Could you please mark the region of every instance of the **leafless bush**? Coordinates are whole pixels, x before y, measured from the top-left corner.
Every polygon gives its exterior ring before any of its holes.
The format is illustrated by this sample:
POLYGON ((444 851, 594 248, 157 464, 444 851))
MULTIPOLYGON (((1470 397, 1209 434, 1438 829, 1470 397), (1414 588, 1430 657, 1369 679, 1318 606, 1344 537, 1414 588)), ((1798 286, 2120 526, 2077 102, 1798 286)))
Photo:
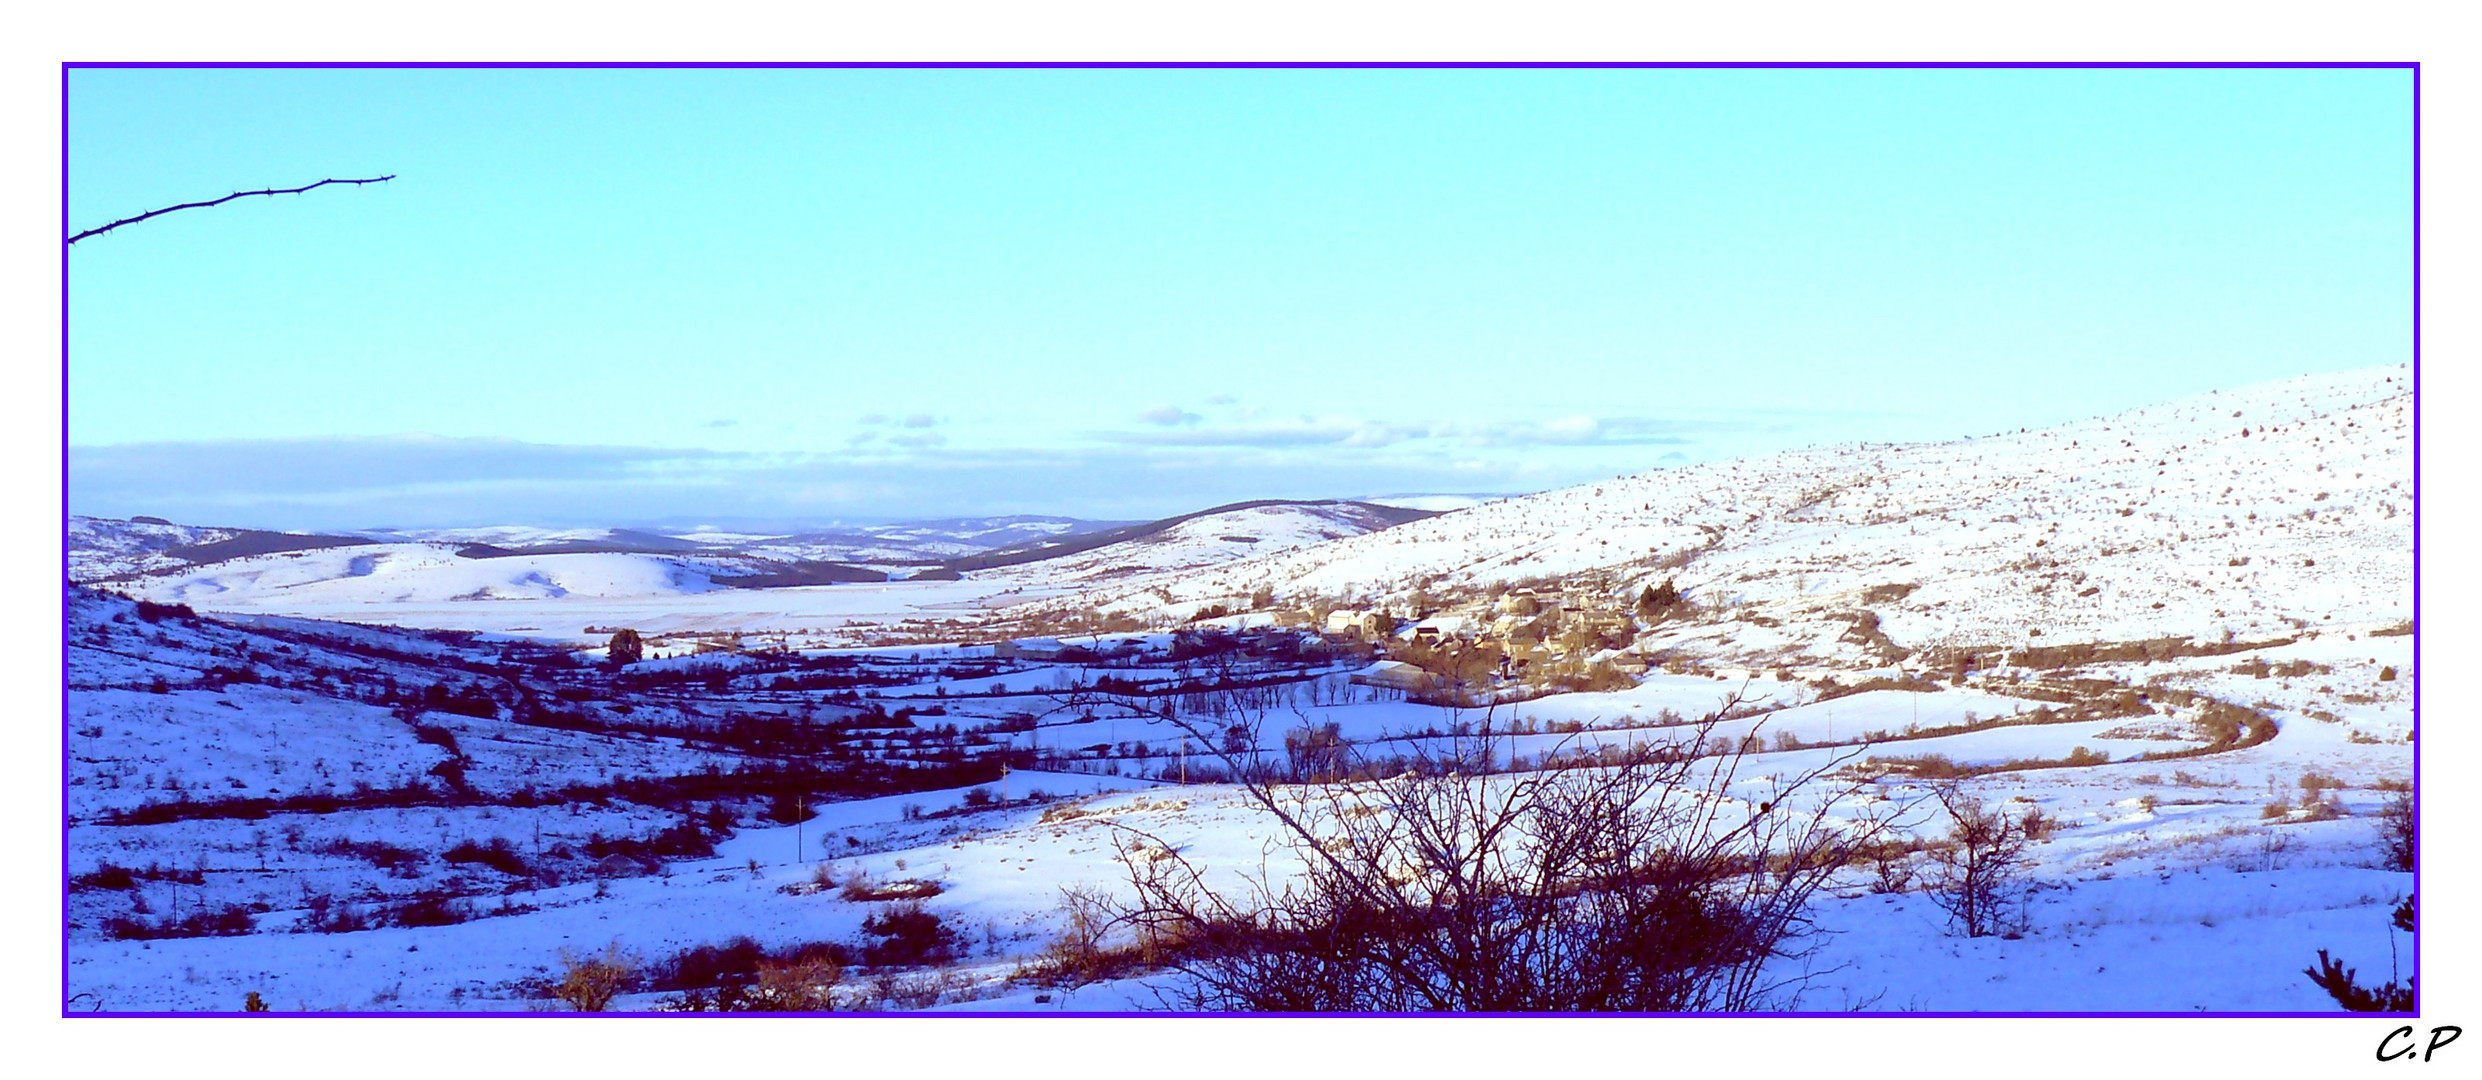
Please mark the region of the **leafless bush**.
POLYGON ((1035 960, 1021 967, 1017 978, 1045 985, 1081 985, 1118 975, 1123 965, 1115 962, 1114 952, 1106 947, 1105 936, 1112 922, 1111 904, 1106 894, 1089 886, 1064 887, 1058 909, 1064 922, 1060 933, 1035 960))
MULTIPOLYGON (((2055 836, 2062 826, 2058 818, 2048 814, 2037 806, 2027 810, 2020 820, 2020 827, 2027 841, 2037 843, 2046 842, 2055 836)), ((2151 812, 2155 807, 2153 795, 2143 796, 2145 810, 2151 812)))
POLYGON ((770 961, 761 964, 756 983, 744 997, 746 1011, 776 1012, 827 1012, 835 1009, 834 990, 844 976, 844 966, 828 956, 813 957, 781 963, 770 961))
POLYGON ((2305 796, 2300 803, 2300 816, 2303 821, 2316 822, 2334 820, 2347 815, 2340 799, 2330 792, 2321 796, 2305 796))
POLYGON ((624 990, 634 978, 637 966, 636 958, 623 952, 617 942, 611 942, 600 955, 580 954, 564 948, 561 954, 562 971, 552 995, 578 1012, 603 1012, 618 994, 624 990))
POLYGON ((1871 891, 1880 894, 1901 893, 1910 890, 1917 873, 1914 856, 1923 848, 1917 843, 1908 843, 1896 837, 1875 842, 1864 849, 1863 854, 1869 861, 1873 872, 1871 891))
POLYGON ((2029 869, 2025 824, 1985 805, 1982 800, 1951 784, 1934 789, 1935 797, 1953 821, 1946 843, 1931 850, 1930 897, 1950 918, 1951 927, 1970 938, 2017 932, 2022 929, 2022 901, 2029 869))
POLYGON ((1821 777, 1843 759, 1779 782, 1773 796, 1752 806, 1730 795, 1741 756, 1697 757, 1711 718, 1694 741, 1633 746, 1604 763, 1520 773, 1497 773, 1492 736, 1459 740, 1444 754, 1417 758, 1389 780, 1291 785, 1244 782, 1245 795, 1275 818, 1279 844, 1301 863, 1301 875, 1280 885, 1262 874, 1237 896, 1206 886, 1200 869, 1159 839, 1125 826, 1121 848, 1135 901, 1114 905, 1113 918, 1158 943, 1166 963, 1187 976, 1172 993, 1181 1007, 1212 1011, 1745 1011, 1781 1003, 1795 982, 1768 982, 1768 962, 1809 952, 1807 910, 1812 894, 1875 839, 1881 823, 1834 820, 1825 809, 1850 790, 1819 792, 1821 777))

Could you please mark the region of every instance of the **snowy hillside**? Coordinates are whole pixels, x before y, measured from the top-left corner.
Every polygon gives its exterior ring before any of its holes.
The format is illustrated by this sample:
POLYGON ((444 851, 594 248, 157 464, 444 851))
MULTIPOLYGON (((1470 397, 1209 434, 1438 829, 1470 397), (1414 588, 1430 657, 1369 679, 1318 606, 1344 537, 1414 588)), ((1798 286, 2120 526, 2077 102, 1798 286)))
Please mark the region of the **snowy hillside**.
POLYGON ((1089 551, 977 574, 979 578, 1016 584, 1070 585, 1213 566, 1244 558, 1280 553, 1389 528, 1395 523, 1371 507, 1353 503, 1280 503, 1248 507, 1188 518, 1162 530, 1089 551))
POLYGON ((1117 527, 1128 523, 1036 515, 1007 516, 871 523, 785 533, 744 531, 706 527, 687 529, 549 529, 521 526, 445 529, 366 531, 362 534, 380 539, 488 545, 517 552, 546 553, 590 553, 672 551, 718 555, 745 555, 786 562, 833 562, 891 567, 916 566, 1012 545, 1117 527))
MULTIPOLYGON (((813 630, 841 625, 861 614, 892 623, 923 607, 994 606, 1099 581, 1185 570, 1367 533, 1426 513, 1348 503, 1269 502, 1092 532, 1072 532, 1073 519, 1009 517, 888 526, 886 537, 810 534, 770 537, 700 531, 673 537, 618 530, 553 531, 503 527, 424 532, 420 539, 254 554, 202 562, 179 556, 201 548, 172 548, 167 555, 117 557, 132 569, 108 580, 108 587, 134 597, 222 612, 281 614, 442 628, 520 631, 612 624, 672 630, 813 630), (931 580, 883 588, 882 579, 960 576, 944 566, 978 566, 985 561, 1000 568, 964 570, 969 582, 931 580), (927 566, 918 561, 929 551, 964 551, 967 557, 927 566), (855 563, 814 561, 821 554, 897 561, 855 563), (716 595, 761 590, 765 596, 716 595)), ((136 542, 119 539, 128 523, 78 520, 119 547, 95 547, 86 554, 95 565, 136 542)), ((314 542, 251 532, 267 544, 314 542)), ((186 530, 206 537, 230 530, 186 530)))
POLYGON ((1771 965, 1772 1007, 1832 1010, 2320 1011, 2333 1005, 2301 972, 2325 948, 2374 973, 2416 957, 2389 914, 2413 887, 2408 846, 2416 719, 2410 389, 2398 368, 2247 387, 2074 425, 1931 445, 1823 447, 1483 503, 1412 522, 1357 504, 1254 503, 1102 534, 1014 542, 965 579, 738 590, 725 582, 764 561, 738 533, 667 537, 700 550, 558 551, 617 539, 500 533, 184 560, 177 552, 296 538, 126 523, 87 526, 95 561, 153 571, 111 584, 149 602, 73 587, 67 596, 67 986, 105 1009, 233 1010, 251 993, 283 1009, 522 1011, 550 1007, 560 967, 607 943, 635 966, 615 1009, 704 1009, 809 956, 811 1009, 1152 1009, 1179 979, 1121 928, 1127 966, 1068 978, 1055 961, 1144 867, 1179 866, 1230 898, 1281 894, 1301 868, 1270 810, 1327 786, 1352 800, 1337 829, 1427 774, 1464 793, 1588 775, 1645 750, 1714 778, 1694 800, 1744 822, 1797 811, 1875 839, 1829 874, 1807 915, 1818 951, 1771 965), (2023 845, 1990 933, 1962 929, 1951 907, 1957 795, 2015 822, 2023 845), (301 615, 493 630, 510 637, 315 622, 301 615), (626 663, 609 626, 641 630, 645 659, 626 663), (487 540, 556 550, 459 552, 487 540))
POLYGON ((725 564, 627 554, 551 554, 472 559, 435 544, 386 544, 250 557, 146 577, 123 587, 144 599, 237 611, 333 610, 345 605, 559 598, 571 595, 608 597, 698 593, 720 588, 703 569, 720 576, 729 570, 725 564))
POLYGON ((1420 587, 1435 596, 1589 578, 1614 602, 1669 578, 1703 613, 1737 622, 1735 647, 1755 659, 1799 655, 1816 636, 1799 627, 1774 636, 1754 632, 1753 619, 1816 623, 1828 613, 1872 612, 1879 630, 1902 646, 2017 646, 2177 637, 2207 640, 2271 636, 2310 626, 2385 628, 2412 615, 2412 391, 2403 368, 2316 376, 2230 391, 2056 428, 1926 445, 1844 445, 1661 471, 1492 503, 1374 534, 1062 601, 1141 615, 1181 613, 1271 588, 1280 602, 1403 600, 1420 587))
POLYGON ((154 595, 184 588, 218 607, 287 609, 274 590, 297 590, 318 580, 367 577, 384 563, 386 580, 362 582, 360 587, 321 588, 297 595, 369 603, 445 598, 496 599, 563 595, 664 596, 697 594, 717 577, 759 587, 902 577, 959 557, 1129 525, 1032 515, 914 521, 795 533, 504 526, 437 529, 375 529, 347 535, 296 534, 244 528, 180 525, 147 518, 120 520, 79 515, 69 518, 66 541, 70 580, 85 583, 157 578, 134 589, 154 595), (352 558, 309 560, 270 577, 268 556, 356 547, 352 558), (462 560, 595 556, 608 558, 524 563, 485 569, 446 559, 452 552, 462 560))
POLYGON ((177 525, 155 519, 121 520, 74 516, 68 522, 66 542, 71 580, 86 581, 188 565, 188 559, 168 553, 173 550, 229 539, 240 530, 177 525))

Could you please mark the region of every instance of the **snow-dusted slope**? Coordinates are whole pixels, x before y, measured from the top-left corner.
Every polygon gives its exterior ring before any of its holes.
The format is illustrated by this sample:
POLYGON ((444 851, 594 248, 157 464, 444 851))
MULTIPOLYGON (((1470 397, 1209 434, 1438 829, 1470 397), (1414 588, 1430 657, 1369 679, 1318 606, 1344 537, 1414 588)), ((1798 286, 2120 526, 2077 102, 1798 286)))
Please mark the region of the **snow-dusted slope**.
POLYGON ((2061 427, 1936 444, 1827 446, 1749 460, 1672 469, 1483 505, 1378 533, 1075 598, 1074 603, 1124 611, 1179 611, 1272 587, 1281 600, 1402 597, 1420 583, 1432 593, 1558 579, 1597 581, 1616 597, 1668 578, 1707 610, 1778 618, 1823 605, 1871 609, 1886 634, 1908 646, 2269 635, 2304 623, 2390 625, 2411 616, 2413 558, 2412 393, 2404 368, 2326 374, 2222 392, 2061 427))
POLYGON ((1280 503, 1236 509, 1187 519, 1158 532, 1081 553, 975 574, 980 579, 1049 584, 1099 582, 1217 565, 1239 559, 1284 552, 1389 528, 1392 523, 1378 512, 1354 503, 1280 503))
POLYGON ((155 520, 120 520, 77 515, 69 518, 66 539, 69 575, 72 580, 87 581, 118 575, 140 573, 187 565, 189 560, 170 554, 171 550, 230 539, 241 530, 171 524, 155 520))
POLYGON ((995 516, 866 524, 791 533, 762 533, 703 527, 686 530, 636 529, 552 529, 522 526, 413 530, 373 530, 362 533, 377 539, 489 545, 508 550, 581 553, 612 550, 690 552, 714 555, 745 555, 777 561, 818 561, 889 566, 912 565, 979 553, 1007 545, 1110 528, 1127 523, 1032 515, 995 516))
POLYGON ((567 596, 655 596, 706 592, 720 587, 691 560, 630 554, 550 554, 468 559, 436 544, 390 544, 277 554, 229 560, 181 572, 151 576, 123 587, 135 597, 226 611, 331 611, 353 606, 467 600, 549 599, 567 596))
POLYGON ((389 630, 302 621, 226 622, 174 613, 151 618, 126 599, 74 586, 65 592, 68 787, 65 810, 77 822, 150 804, 186 799, 283 798, 432 785, 441 760, 464 757, 466 785, 487 792, 607 777, 614 768, 650 773, 692 771, 734 759, 665 742, 400 707, 379 698, 383 690, 418 692, 432 684, 506 692, 500 647, 389 630), (454 754, 419 738, 418 723, 453 729, 466 741, 454 754))

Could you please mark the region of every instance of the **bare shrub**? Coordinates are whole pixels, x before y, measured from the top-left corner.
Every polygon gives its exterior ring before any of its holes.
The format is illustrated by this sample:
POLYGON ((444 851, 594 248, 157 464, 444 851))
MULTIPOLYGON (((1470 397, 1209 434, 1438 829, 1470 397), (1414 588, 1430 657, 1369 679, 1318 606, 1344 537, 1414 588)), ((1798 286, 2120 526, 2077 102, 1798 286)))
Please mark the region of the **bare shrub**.
POLYGON ((1851 790, 1812 790, 1843 758, 1781 782, 1774 796, 1753 806, 1730 795, 1740 754, 1700 757, 1684 749, 1705 744, 1712 718, 1692 741, 1635 745, 1593 764, 1509 774, 1492 767, 1505 759, 1491 737, 1456 739, 1445 753, 1417 757, 1385 780, 1279 786, 1245 780, 1243 792, 1275 819, 1279 845, 1301 861, 1301 876, 1278 885, 1262 874, 1237 894, 1217 891, 1172 845, 1126 825, 1120 851, 1136 900, 1114 905, 1113 916, 1155 945, 1164 963, 1186 975, 1170 1003, 1202 1011, 1747 1011, 1783 1002, 1794 981, 1768 983, 1762 969, 1771 960, 1808 954, 1806 909, 1814 892, 1876 839, 1883 823, 1840 821, 1820 809, 1851 790))
POLYGON ((1116 976, 1127 966, 1115 952, 1106 948, 1104 938, 1113 921, 1109 897, 1099 890, 1082 886, 1063 887, 1058 909, 1062 917, 1062 930, 1034 961, 1021 967, 1017 978, 1044 985, 1081 985, 1116 976))
POLYGON ((764 1012, 826 1012, 835 1009, 834 990, 843 978, 844 965, 827 956, 813 956, 808 958, 783 962, 767 961, 760 965, 757 981, 745 997, 744 1010, 764 1012))
POLYGON ((1944 780, 1973 775, 1978 770, 1959 764, 1944 754, 1929 753, 1916 755, 1899 755, 1869 758, 1871 762, 1927 780, 1944 780))
POLYGON ((815 941, 768 949, 745 935, 720 944, 699 945, 683 951, 653 968, 653 989, 677 989, 682 992, 664 1003, 667 1010, 690 1012, 823 1012, 836 1008, 836 993, 852 955, 841 942, 815 941))
POLYGON ((1934 902, 1949 915, 1952 928, 1971 938, 2022 931, 2022 902, 2029 868, 2026 850, 2029 842, 2023 823, 1987 807, 1980 799, 1951 784, 1935 788, 1935 797, 1953 821, 1946 843, 1932 849, 1929 891, 1934 902))
POLYGON ((1862 852, 1870 862, 1873 872, 1870 891, 1881 894, 1903 893, 1911 888, 1917 874, 1915 855, 1922 849, 1921 845, 1890 837, 1870 845, 1862 852))
MULTIPOLYGON (((2048 814, 2037 806, 2027 810, 2020 820, 2020 827, 2027 841, 2037 843, 2046 842, 2053 838, 2062 826, 2058 818, 2048 814)), ((2141 802, 2145 809, 2150 812, 2155 808, 2154 796, 2143 796, 2141 802)))
POLYGON ((862 925, 864 933, 878 939, 864 944, 861 958, 874 968, 927 965, 947 962, 957 955, 959 944, 956 934, 937 914, 926 910, 918 902, 909 901, 893 905, 865 919, 862 925))
POLYGON ((2305 796, 2300 803, 2303 820, 2314 822, 2334 820, 2347 815, 2340 800, 2332 792, 2316 797, 2305 796))
POLYGON ((617 941, 610 943, 600 955, 580 954, 564 948, 561 954, 561 973, 552 995, 578 1012, 603 1012, 612 1000, 627 987, 635 976, 637 965, 635 957, 622 951, 617 941))

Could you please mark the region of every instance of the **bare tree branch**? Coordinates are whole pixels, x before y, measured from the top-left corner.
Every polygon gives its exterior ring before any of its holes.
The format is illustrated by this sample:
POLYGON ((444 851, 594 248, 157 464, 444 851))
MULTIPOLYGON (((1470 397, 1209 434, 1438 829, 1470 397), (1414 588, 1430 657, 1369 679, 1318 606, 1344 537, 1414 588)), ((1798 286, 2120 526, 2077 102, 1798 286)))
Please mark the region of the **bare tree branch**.
POLYGON ((299 194, 329 184, 361 185, 388 181, 394 179, 394 173, 373 178, 353 179, 326 179, 297 188, 287 189, 272 189, 236 192, 213 200, 185 203, 149 211, 76 234, 65 240, 68 245, 83 239, 105 233, 120 227, 179 210, 210 207, 239 198, 250 196, 269 196, 283 194, 299 194))
MULTIPOLYGON (((1808 899, 1895 823, 1882 812, 1845 820, 1833 812, 1869 781, 1829 776, 1863 753, 1850 749, 1769 779, 1773 792, 1753 801, 1731 794, 1758 742, 1713 738, 1715 727, 1748 701, 1736 690, 1687 737, 1572 754, 1573 732, 1527 771, 1458 736, 1443 757, 1417 742, 1412 758, 1280 785, 1210 739, 1207 752, 1223 760, 1245 798, 1274 817, 1273 845, 1301 862, 1281 886, 1265 865, 1236 898, 1212 888, 1178 848, 1158 840, 1120 847, 1135 902, 1107 902, 1123 920, 1151 929, 1156 961, 1184 974, 1183 1007, 1218 1010, 1361 1011, 1737 1011, 1789 1005, 1812 975, 1818 930, 1807 917, 1808 899), (1769 968, 1772 960, 1802 965, 1795 973, 1769 968)), ((1179 713, 1161 719, 1198 736, 1208 733, 1203 720, 1179 713)), ((1508 741, 1486 709, 1480 742, 1508 741)), ((1242 724, 1255 735, 1265 714, 1244 706, 1242 724)))

